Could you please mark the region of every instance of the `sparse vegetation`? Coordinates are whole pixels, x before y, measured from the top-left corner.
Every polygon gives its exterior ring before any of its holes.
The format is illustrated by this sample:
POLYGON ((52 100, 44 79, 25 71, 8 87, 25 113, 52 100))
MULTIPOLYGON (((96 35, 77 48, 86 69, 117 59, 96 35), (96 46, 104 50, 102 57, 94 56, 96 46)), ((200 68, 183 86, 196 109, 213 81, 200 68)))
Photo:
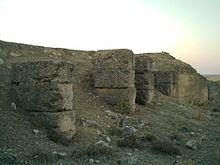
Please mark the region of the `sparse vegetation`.
POLYGON ((155 151, 166 154, 173 155, 181 155, 181 153, 179 149, 179 148, 176 147, 173 143, 165 141, 153 141, 152 144, 152 149, 155 151))
POLYGON ((100 145, 91 144, 91 145, 86 146, 84 150, 76 152, 73 152, 73 156, 77 158, 78 159, 86 159, 93 158, 98 159, 96 158, 110 159, 114 157, 118 156, 118 151, 112 148, 100 145))
POLYGON ((40 151, 36 152, 33 156, 32 161, 36 162, 37 164, 37 162, 43 164, 51 164, 57 159, 56 155, 45 151, 40 151))
POLYGON ((205 115, 203 113, 199 112, 195 115, 195 118, 194 116, 195 120, 197 120, 204 121, 205 119, 205 115))
POLYGON ((131 113, 131 109, 129 105, 123 101, 120 100, 117 104, 116 106, 115 104, 114 110, 116 113, 125 114, 130 114, 131 113))
POLYGON ((140 142, 140 139, 136 136, 133 134, 128 136, 127 136, 117 141, 117 145, 120 147, 137 148, 140 148, 142 146, 140 142))
POLYGON ((108 131, 109 134, 113 136, 121 136, 123 133, 122 129, 118 127, 114 126, 112 126, 108 131))
POLYGON ((142 142, 146 142, 147 141, 152 142, 157 140, 156 136, 149 134, 145 134, 145 135, 140 137, 140 141, 142 142))

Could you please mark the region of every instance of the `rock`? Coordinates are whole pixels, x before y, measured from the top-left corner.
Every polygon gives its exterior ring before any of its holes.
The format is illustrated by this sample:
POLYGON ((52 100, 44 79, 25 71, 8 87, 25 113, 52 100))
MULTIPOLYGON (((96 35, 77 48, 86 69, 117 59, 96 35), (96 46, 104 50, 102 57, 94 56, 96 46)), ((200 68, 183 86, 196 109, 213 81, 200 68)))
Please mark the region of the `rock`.
POLYGON ((15 103, 11 103, 10 107, 11 107, 12 110, 17 110, 17 107, 15 103))
POLYGON ((107 142, 111 142, 111 138, 107 136, 106 138, 107 142))
POLYGON ((64 152, 59 152, 56 151, 52 152, 52 154, 57 155, 63 157, 67 157, 68 155, 68 154, 64 152))
POLYGON ((4 60, 1 58, 0 59, 0 65, 3 65, 4 64, 4 60))
POLYGON ((89 161, 89 163, 94 163, 95 162, 94 159, 90 158, 89 161))
POLYGON ((187 147, 193 150, 197 150, 198 148, 198 142, 195 140, 189 140, 186 144, 187 147))
POLYGON ((40 131, 37 129, 33 129, 33 133, 36 134, 38 134, 40 131))
POLYGON ((119 116, 119 114, 113 112, 108 110, 105 111, 108 116, 114 119, 117 119, 119 116))
POLYGON ((13 57, 18 57, 22 55, 17 53, 11 52, 9 55, 13 57))
POLYGON ((125 126, 124 129, 125 132, 129 133, 133 133, 137 131, 137 129, 132 126, 125 126))
POLYGON ((100 161, 99 160, 95 160, 95 163, 100 163, 100 161))
POLYGON ((85 123, 86 121, 86 125, 91 126, 101 126, 99 123, 94 120, 86 120, 85 123))
POLYGON ((197 134, 194 132, 190 132, 190 133, 191 136, 195 136, 197 134))
POLYGON ((108 148, 112 148, 112 146, 111 146, 107 143, 102 140, 99 141, 94 144, 97 145, 103 146, 108 148))

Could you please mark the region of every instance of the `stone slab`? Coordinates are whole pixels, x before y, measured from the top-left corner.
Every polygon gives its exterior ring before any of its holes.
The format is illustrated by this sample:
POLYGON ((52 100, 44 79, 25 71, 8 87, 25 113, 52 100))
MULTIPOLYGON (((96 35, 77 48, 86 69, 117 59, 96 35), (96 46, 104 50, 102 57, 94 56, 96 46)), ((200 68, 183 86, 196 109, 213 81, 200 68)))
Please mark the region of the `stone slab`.
POLYGON ((12 81, 15 82, 23 82, 40 81, 44 81, 63 82, 69 82, 73 81, 73 74, 74 66, 72 63, 64 61, 54 60, 50 60, 52 61, 38 61, 20 62, 12 63, 12 69, 11 73, 12 81))
POLYGON ((16 83, 12 84, 12 86, 10 94, 12 99, 11 101, 16 103, 15 104, 20 108, 18 109, 34 112, 51 112, 68 111, 73 110, 73 87, 72 83, 55 83, 57 82, 52 83, 46 82, 42 83, 36 82, 38 83, 25 83, 21 82, 16 84, 16 83))
POLYGON ((95 70, 94 73, 94 87, 97 88, 127 88, 134 87, 134 81, 135 73, 134 71, 124 70, 95 70))
POLYGON ((134 55, 132 51, 127 49, 117 49, 113 50, 101 50, 97 51, 93 60, 93 64, 95 69, 114 69, 119 70, 117 69, 129 70, 133 70, 134 68, 135 62, 134 55))

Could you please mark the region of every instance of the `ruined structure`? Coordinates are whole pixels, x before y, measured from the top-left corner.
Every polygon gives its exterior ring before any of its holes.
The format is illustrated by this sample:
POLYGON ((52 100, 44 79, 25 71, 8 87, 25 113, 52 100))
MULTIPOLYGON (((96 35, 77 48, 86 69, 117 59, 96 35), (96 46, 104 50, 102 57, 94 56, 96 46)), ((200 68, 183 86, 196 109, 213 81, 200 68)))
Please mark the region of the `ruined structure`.
POLYGON ((136 56, 135 61, 135 85, 137 89, 137 92, 136 103, 140 104, 145 105, 148 103, 151 103, 154 95, 154 76, 152 72, 151 73, 152 65, 152 60, 150 57, 144 56, 136 56))
POLYGON ((47 128, 49 135, 59 134, 67 139, 71 139, 76 131, 74 123, 75 121, 75 112, 73 108, 73 79, 74 65, 68 62, 58 61, 33 61, 28 62, 22 62, 12 63, 11 78, 11 96, 14 103, 22 110, 30 112, 30 115, 35 118, 34 122, 38 122, 38 125, 42 125, 47 128))
POLYGON ((177 60, 173 57, 167 53, 163 52, 161 53, 150 53, 138 54, 136 58, 140 58, 147 57, 151 59, 152 61, 152 69, 149 71, 154 74, 155 79, 154 80, 154 84, 155 88, 165 95, 171 96, 185 102, 185 103, 197 105, 206 103, 208 100, 208 93, 207 80, 202 76, 197 73, 195 69, 194 69, 189 65, 181 61, 177 60))
POLYGON ((51 48, 12 43, 0 41, 0 90, 4 90, 8 88, 9 99, 9 104, 15 103, 18 109, 22 111, 26 111, 33 116, 47 129, 49 134, 59 134, 69 140, 76 133, 75 121, 77 117, 77 112, 89 111, 88 103, 94 101, 93 93, 111 107, 122 103, 129 107, 131 111, 135 111, 135 103, 144 105, 152 103, 155 89, 166 95, 170 96, 187 103, 196 105, 208 102, 208 95, 207 80, 196 72, 191 66, 178 60, 166 53, 147 53, 134 55, 131 50, 111 50, 89 51, 83 51, 51 48))
POLYGON ((116 106, 121 103, 126 104, 130 110, 130 111, 134 111, 135 107, 136 89, 135 90, 134 79, 135 75, 134 66, 134 55, 132 51, 128 50, 101 50, 103 51, 98 51, 95 55, 93 62, 94 66, 94 73, 93 71, 94 79, 94 86, 96 90, 96 93, 104 99, 107 103, 111 105, 116 106))

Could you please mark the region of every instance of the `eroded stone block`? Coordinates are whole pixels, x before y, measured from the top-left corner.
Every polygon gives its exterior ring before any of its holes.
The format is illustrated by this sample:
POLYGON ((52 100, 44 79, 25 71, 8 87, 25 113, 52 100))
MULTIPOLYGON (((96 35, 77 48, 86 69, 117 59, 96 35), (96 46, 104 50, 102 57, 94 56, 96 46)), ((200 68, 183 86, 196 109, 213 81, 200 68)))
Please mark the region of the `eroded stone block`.
POLYGON ((146 105, 147 103, 151 103, 154 96, 154 89, 150 89, 146 90, 137 90, 136 101, 136 103, 143 105, 146 105))
POLYGON ((146 73, 150 71, 151 71, 152 66, 153 62, 151 58, 147 56, 145 56, 137 55, 135 58, 135 71, 137 75, 137 73, 140 74, 146 73))
POLYGON ((13 85, 11 94, 13 98, 13 102, 15 102, 17 106, 18 105, 20 109, 28 111, 37 112, 51 112, 68 111, 73 110, 73 92, 72 83, 50 83, 46 82, 42 83, 25 83, 21 82, 23 83, 15 84, 13 85))
POLYGON ((134 71, 124 70, 98 70, 94 71, 94 84, 95 88, 125 88, 134 87, 134 81, 135 73, 134 71))
POLYGON ((154 87, 154 75, 151 73, 146 73, 144 74, 135 74, 135 87, 138 89, 147 89, 145 90, 149 89, 153 89, 154 87))
POLYGON ((123 49, 117 49, 113 50, 101 50, 97 51, 97 52, 94 59, 93 60, 94 68, 97 69, 106 69, 113 70, 111 69, 119 70, 117 69, 129 70, 133 70, 134 68, 134 55, 132 51, 131 50, 123 49))
POLYGON ((116 105, 121 102, 125 103, 133 109, 134 109, 136 94, 136 88, 132 88, 118 89, 100 88, 96 88, 96 93, 106 102, 111 105, 116 105))
POLYGON ((53 60, 49 61, 38 61, 22 62, 12 63, 12 69, 11 73, 12 73, 11 77, 13 77, 11 82, 23 82, 42 81, 46 82, 44 81, 51 82, 49 81, 58 82, 69 82, 73 81, 73 74, 74 66, 72 63, 68 62, 53 60))

